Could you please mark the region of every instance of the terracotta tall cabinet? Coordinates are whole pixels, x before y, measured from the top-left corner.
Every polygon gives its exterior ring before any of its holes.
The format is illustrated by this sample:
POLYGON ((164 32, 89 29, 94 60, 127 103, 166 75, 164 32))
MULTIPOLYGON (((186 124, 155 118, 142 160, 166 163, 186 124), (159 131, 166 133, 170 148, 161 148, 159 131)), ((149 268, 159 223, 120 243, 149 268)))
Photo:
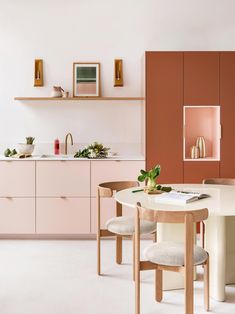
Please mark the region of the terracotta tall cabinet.
POLYGON ((183 100, 183 53, 179 52, 147 52, 146 55, 146 139, 146 168, 149 169, 158 163, 162 166, 161 182, 182 182, 183 178, 182 142, 183 120, 182 106, 183 100))
POLYGON ((161 183, 174 182, 200 183, 205 177, 235 177, 235 151, 233 147, 233 136, 235 129, 234 119, 235 115, 235 52, 146 52, 146 165, 147 169, 159 163, 162 167, 161 183), (206 135, 207 151, 206 159, 190 159, 189 152, 190 146, 194 145, 191 136, 206 135), (222 126, 222 139, 220 128, 220 122, 222 126))

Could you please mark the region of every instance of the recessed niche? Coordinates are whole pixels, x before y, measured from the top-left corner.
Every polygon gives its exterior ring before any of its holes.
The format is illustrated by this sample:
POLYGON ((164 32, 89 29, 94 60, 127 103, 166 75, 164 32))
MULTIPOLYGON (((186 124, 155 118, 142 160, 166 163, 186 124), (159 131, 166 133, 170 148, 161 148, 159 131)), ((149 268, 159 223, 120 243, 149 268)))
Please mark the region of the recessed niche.
POLYGON ((185 161, 202 161, 209 160, 207 161, 216 160, 220 160, 220 140, 221 136, 220 115, 220 106, 184 106, 184 136, 183 155, 185 161), (205 141, 205 158, 192 158, 191 153, 191 147, 196 146, 196 142, 198 137, 203 137, 205 141))

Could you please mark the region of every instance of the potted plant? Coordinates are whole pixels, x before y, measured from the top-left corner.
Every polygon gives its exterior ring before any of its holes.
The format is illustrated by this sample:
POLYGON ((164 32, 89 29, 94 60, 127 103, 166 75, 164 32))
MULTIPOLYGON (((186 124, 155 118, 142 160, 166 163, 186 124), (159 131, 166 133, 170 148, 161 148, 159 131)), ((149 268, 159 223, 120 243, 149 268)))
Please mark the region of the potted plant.
POLYGON ((35 139, 34 137, 26 137, 26 143, 20 143, 18 144, 18 148, 19 154, 30 155, 31 155, 34 149, 35 145, 33 143, 35 139))

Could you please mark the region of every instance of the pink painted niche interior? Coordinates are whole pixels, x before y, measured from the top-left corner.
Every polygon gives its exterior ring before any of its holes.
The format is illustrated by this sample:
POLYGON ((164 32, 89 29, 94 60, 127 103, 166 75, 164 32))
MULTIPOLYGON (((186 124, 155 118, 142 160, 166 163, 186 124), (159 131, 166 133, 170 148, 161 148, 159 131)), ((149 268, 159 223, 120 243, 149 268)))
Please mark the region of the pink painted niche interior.
POLYGON ((220 134, 221 130, 220 125, 220 106, 184 106, 184 126, 185 130, 184 141, 184 160, 192 160, 190 155, 190 151, 191 147, 196 145, 196 141, 199 136, 203 136, 205 140, 206 148, 206 158, 192 159, 195 160, 206 160, 204 159, 220 160, 220 134))

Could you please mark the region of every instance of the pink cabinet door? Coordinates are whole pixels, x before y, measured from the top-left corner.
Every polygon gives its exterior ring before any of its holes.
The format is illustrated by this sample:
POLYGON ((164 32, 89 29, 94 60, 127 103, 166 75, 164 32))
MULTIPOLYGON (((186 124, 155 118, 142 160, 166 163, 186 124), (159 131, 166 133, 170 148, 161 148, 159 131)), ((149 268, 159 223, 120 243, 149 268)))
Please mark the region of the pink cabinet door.
POLYGON ((0 161, 0 197, 31 197, 35 196, 35 161, 25 161, 19 160, 17 161, 0 161))
POLYGON ((36 164, 36 195, 39 197, 59 197, 63 196, 72 197, 89 197, 90 193, 90 161, 38 161, 36 164))
POLYGON ((68 198, 38 198, 36 201, 36 233, 39 234, 86 234, 90 233, 90 198, 68 198))
MULTIPOLYGON (((102 199, 101 200, 101 228, 103 229, 105 228, 105 224, 107 220, 115 216, 116 216, 116 202, 114 198, 104 198, 102 199)), ((94 234, 97 232, 97 198, 93 197, 91 199, 91 233, 94 234)), ((134 209, 129 207, 123 206, 123 216, 134 216, 135 211, 134 209)))
POLYGON ((35 198, 0 198, 0 234, 31 234, 35 233, 35 198))
POLYGON ((109 160, 105 161, 91 161, 91 196, 96 196, 97 192, 97 187, 100 183, 110 181, 137 181, 137 178, 141 169, 145 169, 145 161, 112 161, 109 160))

